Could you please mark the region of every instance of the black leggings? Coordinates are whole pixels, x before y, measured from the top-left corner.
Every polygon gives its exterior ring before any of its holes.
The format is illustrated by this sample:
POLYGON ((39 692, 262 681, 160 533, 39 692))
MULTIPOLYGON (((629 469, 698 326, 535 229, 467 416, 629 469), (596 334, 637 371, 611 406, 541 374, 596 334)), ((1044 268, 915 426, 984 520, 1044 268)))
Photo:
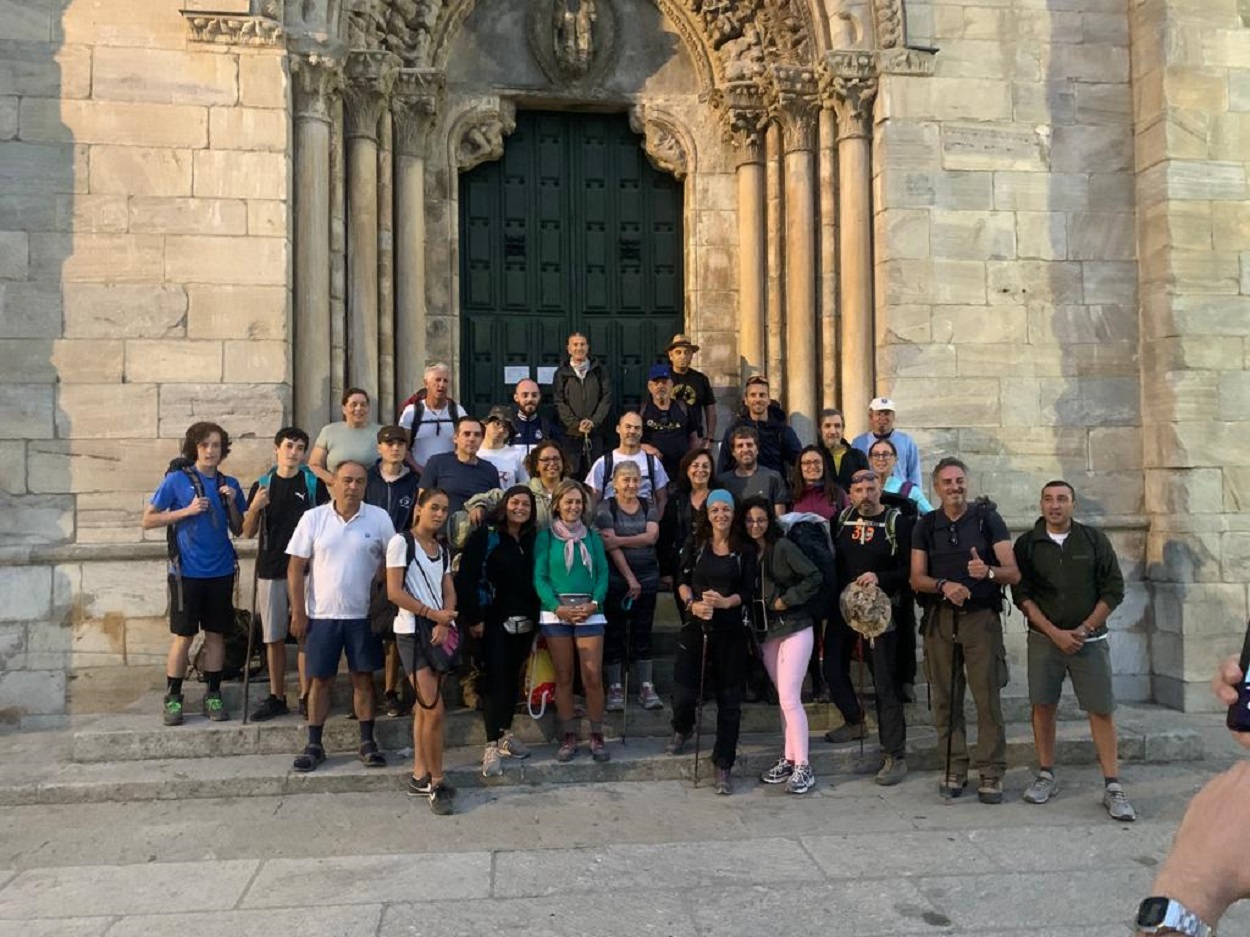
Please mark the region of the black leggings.
MULTIPOLYGON (((740 729, 742 692, 748 648, 745 628, 712 631, 708 636, 707 661, 709 676, 715 681, 717 712, 716 740, 712 750, 712 762, 719 768, 733 768, 740 729)), ((682 627, 674 668, 672 728, 675 732, 690 736, 694 728, 700 681, 700 667, 704 640, 699 622, 682 627)))
POLYGON ((482 640, 481 657, 484 673, 479 685, 487 742, 498 741, 511 726, 521 687, 521 669, 529 654, 535 632, 519 635, 508 634, 500 622, 486 622, 482 640))
POLYGON ((612 578, 609 582, 605 612, 606 619, 604 654, 603 661, 604 665, 618 665, 624 663, 626 658, 626 633, 628 629, 628 660, 632 662, 652 660, 652 635, 657 596, 657 584, 644 585, 641 593, 628 611, 620 606, 628 590, 625 581, 612 578))

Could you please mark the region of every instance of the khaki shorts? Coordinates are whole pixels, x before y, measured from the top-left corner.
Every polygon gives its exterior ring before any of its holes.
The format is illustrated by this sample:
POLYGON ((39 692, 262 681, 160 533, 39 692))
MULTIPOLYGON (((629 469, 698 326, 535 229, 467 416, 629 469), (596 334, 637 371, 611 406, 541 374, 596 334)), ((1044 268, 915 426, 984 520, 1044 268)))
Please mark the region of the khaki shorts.
POLYGON ((1100 715, 1110 715, 1115 709, 1109 646, 1109 641, 1105 639, 1085 643, 1079 651, 1071 655, 1064 654, 1050 639, 1038 632, 1030 630, 1027 640, 1028 679, 1030 700, 1033 705, 1057 705, 1060 699, 1065 676, 1070 677, 1079 704, 1085 712, 1100 715))
POLYGON ((261 619, 264 644, 272 644, 285 641, 289 628, 289 597, 286 580, 272 580, 260 578, 257 585, 257 612, 261 619))

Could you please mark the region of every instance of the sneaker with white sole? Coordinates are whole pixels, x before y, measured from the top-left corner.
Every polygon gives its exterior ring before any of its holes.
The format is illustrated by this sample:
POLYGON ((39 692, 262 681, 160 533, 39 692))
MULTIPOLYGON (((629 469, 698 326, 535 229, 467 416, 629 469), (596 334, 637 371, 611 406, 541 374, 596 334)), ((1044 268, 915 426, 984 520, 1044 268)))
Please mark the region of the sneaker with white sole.
POLYGON ((792 773, 785 783, 786 792, 792 794, 803 794, 809 791, 815 784, 815 779, 810 765, 806 763, 799 763, 795 765, 792 773))
POLYGON ((626 703, 622 684, 611 684, 608 689, 606 699, 605 710, 609 712, 619 712, 624 711, 626 703))
POLYGON ((482 762, 482 773, 483 777, 494 777, 501 776, 504 772, 502 762, 500 749, 497 743, 490 743, 486 745, 482 762))
POLYGON ((1044 804, 1057 794, 1059 787, 1057 779, 1052 772, 1040 771, 1022 795, 1022 800, 1027 803, 1036 804, 1044 804))
POLYGON ((1116 820, 1126 822, 1136 821, 1136 814, 1134 809, 1127 797, 1122 786, 1118 782, 1106 785, 1103 798, 1103 804, 1110 816, 1116 820))
POLYGON ((649 710, 653 711, 663 708, 663 701, 656 692, 653 684, 648 682, 644 682, 641 687, 638 697, 638 703, 645 710, 649 710))
POLYGON ((774 765, 761 774, 761 781, 766 784, 778 784, 785 783, 791 776, 795 769, 795 763, 782 756, 774 765))
POLYGON ((520 760, 529 757, 531 753, 528 747, 518 740, 513 734, 509 732, 499 741, 498 746, 500 756, 514 758, 520 760))

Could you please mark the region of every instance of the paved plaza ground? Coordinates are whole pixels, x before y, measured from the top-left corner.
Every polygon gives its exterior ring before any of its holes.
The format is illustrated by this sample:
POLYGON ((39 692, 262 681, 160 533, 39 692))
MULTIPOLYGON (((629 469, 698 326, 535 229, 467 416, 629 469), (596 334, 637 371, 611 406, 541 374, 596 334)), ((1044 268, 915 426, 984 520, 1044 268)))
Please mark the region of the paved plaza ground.
MULTIPOLYGON (((0 811, 0 933, 17 935, 206 935, 526 935, 770 935, 775 934, 1124 935, 1188 800, 1205 779, 1238 756, 1232 743, 1208 717, 1185 717, 1205 733, 1207 757, 1196 764, 1128 765, 1122 775, 1141 818, 1134 824, 1115 824, 1100 807, 1098 771, 1090 767, 1062 770, 1059 799, 1041 808, 1018 801, 1030 774, 1020 767, 1009 772, 1005 805, 983 806, 971 795, 945 806, 936 794, 934 773, 916 773, 898 788, 881 789, 865 776, 823 777, 813 793, 795 798, 741 777, 736 795, 726 799, 682 780, 463 789, 453 818, 434 817, 425 803, 396 790, 162 801, 13 806, 0 811)), ((1250 923, 1250 909, 1233 909, 1222 930, 1234 934, 1250 923)))

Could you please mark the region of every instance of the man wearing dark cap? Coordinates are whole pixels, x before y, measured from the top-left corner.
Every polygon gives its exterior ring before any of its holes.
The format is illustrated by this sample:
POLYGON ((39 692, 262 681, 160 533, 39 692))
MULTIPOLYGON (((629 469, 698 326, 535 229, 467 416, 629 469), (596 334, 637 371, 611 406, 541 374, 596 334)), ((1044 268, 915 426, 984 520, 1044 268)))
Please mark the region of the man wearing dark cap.
POLYGON ((649 398, 640 409, 643 425, 643 449, 660 458, 670 479, 677 478, 680 461, 700 440, 698 429, 689 407, 673 398, 673 385, 669 365, 655 364, 648 370, 648 386, 649 398))
POLYGON ((484 422, 485 434, 483 443, 477 454, 479 458, 491 463, 498 471, 500 488, 506 490, 515 484, 524 483, 529 477, 524 465, 526 451, 524 446, 514 446, 509 444, 515 432, 512 409, 506 406, 499 405, 491 408, 484 422))
POLYGON ((705 374, 691 367, 692 356, 701 349, 699 345, 693 344, 685 334, 676 334, 666 349, 671 368, 673 398, 684 405, 688 411, 699 435, 693 446, 699 447, 709 445, 714 441, 717 424, 714 394, 710 382, 705 374))

